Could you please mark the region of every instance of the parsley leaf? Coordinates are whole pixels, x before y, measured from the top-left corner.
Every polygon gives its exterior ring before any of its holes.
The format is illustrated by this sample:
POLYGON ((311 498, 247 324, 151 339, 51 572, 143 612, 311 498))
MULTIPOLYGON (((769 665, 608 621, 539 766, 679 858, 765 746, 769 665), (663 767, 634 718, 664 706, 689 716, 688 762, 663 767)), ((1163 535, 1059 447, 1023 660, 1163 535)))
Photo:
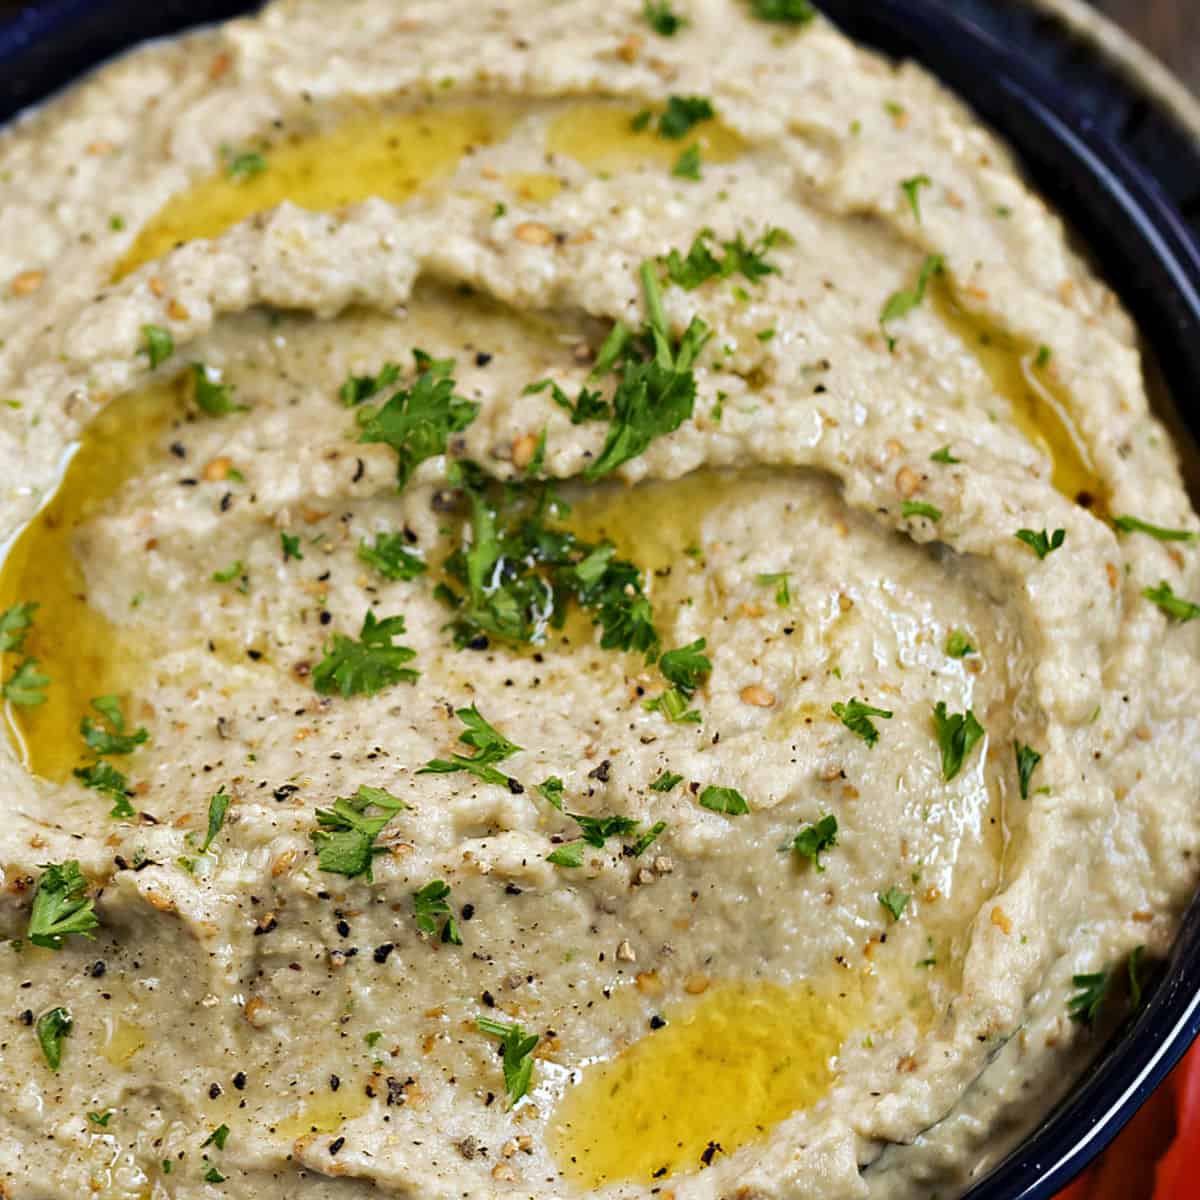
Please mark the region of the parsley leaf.
POLYGON ((88 884, 75 859, 61 864, 44 864, 35 890, 28 927, 28 939, 35 945, 56 951, 61 949, 66 936, 76 934, 90 939, 94 936, 89 932, 100 924, 94 910, 94 901, 86 895, 88 884))
POLYGON ((1200 606, 1176 595, 1168 582, 1162 581, 1157 589, 1148 587, 1142 593, 1143 597, 1151 601, 1169 617, 1184 624, 1200 616, 1200 606))
POLYGON ((1031 779, 1034 771, 1042 759, 1042 755, 1031 747, 1023 744, 1018 741, 1014 741, 1014 749, 1018 772, 1020 792, 1022 799, 1028 799, 1031 779))
POLYGON ((644 707, 649 711, 659 710, 672 721, 699 722, 699 713, 687 707, 695 691, 711 673, 712 663, 703 653, 706 647, 706 640, 701 638, 688 645, 664 653, 659 660, 659 669, 672 687, 658 696, 644 702, 644 707))
POLYGON ((563 801, 564 785, 561 778, 553 776, 548 778, 542 783, 536 786, 538 793, 557 810, 563 811, 563 801))
POLYGON ((669 97, 666 109, 660 116, 658 122, 658 134, 662 137, 673 140, 682 140, 697 125, 713 119, 716 114, 711 102, 707 98, 696 96, 681 96, 673 95, 669 97))
POLYGON ((751 8, 755 16, 764 21, 797 25, 804 25, 812 21, 817 12, 809 0, 751 0, 751 8))
POLYGON ((902 181, 900 185, 906 196, 916 221, 921 224, 921 217, 919 195, 921 188, 931 186, 932 182, 928 175, 920 174, 902 181))
POLYGON ((558 384, 549 378, 527 385, 522 394, 535 394, 550 389, 554 403, 569 413, 572 425, 579 425, 591 420, 608 419, 611 415, 611 408, 600 391, 588 389, 586 385, 581 386, 577 399, 573 402, 558 384))
POLYGON ((878 894, 877 898, 882 906, 888 911, 894 921, 900 920, 910 900, 911 896, 893 885, 886 892, 878 894))
POLYGON ((502 1039, 504 1081, 510 1109, 529 1092, 532 1080, 533 1064, 532 1054, 540 1040, 539 1034, 526 1035, 519 1023, 506 1024, 487 1017, 478 1017, 477 1026, 481 1033, 502 1039))
POLYGON ((340 693, 344 697, 363 694, 373 695, 384 688, 402 682, 416 682, 420 672, 405 665, 415 658, 417 652, 409 647, 394 645, 394 639, 405 632, 405 618, 399 615, 378 620, 372 611, 368 610, 357 641, 344 634, 335 634, 324 648, 324 657, 313 670, 312 677, 316 691, 322 694, 340 693))
POLYGON ((480 636, 516 643, 541 643, 548 627, 561 628, 571 599, 593 614, 593 622, 602 628, 601 648, 642 652, 650 661, 657 652, 659 641, 650 604, 644 593, 641 574, 633 564, 616 558, 612 543, 590 544, 546 523, 546 512, 556 504, 545 484, 499 485, 487 482, 475 463, 456 463, 451 478, 462 487, 470 507, 470 541, 445 560, 444 567, 451 580, 465 587, 462 594, 443 584, 436 594, 457 611, 451 626, 458 646, 478 645, 480 636))
POLYGON ((1072 985, 1078 990, 1068 1001, 1068 1012, 1071 1019, 1082 1024, 1092 1025, 1101 1011, 1109 989, 1111 978, 1107 971, 1087 974, 1077 974, 1072 977, 1072 985))
POLYGON ((854 698, 848 703, 833 703, 832 713, 850 730, 865 741, 870 748, 878 742, 879 732, 870 718, 891 719, 894 714, 890 711, 872 707, 854 698))
POLYGON ((546 856, 546 861, 558 866, 570 869, 575 869, 582 866, 585 852, 585 844, 582 840, 569 843, 558 847, 546 856))
POLYGON ((317 828, 312 833, 313 842, 318 846, 319 867, 323 871, 340 874, 350 878, 365 875, 369 882, 373 881, 372 862, 376 854, 386 853, 385 848, 374 845, 376 838, 397 812, 408 810, 409 805, 382 788, 360 786, 354 797, 336 799, 331 809, 316 809, 317 828), (368 809, 378 810, 368 814, 368 809))
POLYGON ((364 540, 360 541, 357 553, 359 559, 372 567, 387 579, 399 581, 411 581, 427 571, 427 565, 422 559, 408 550, 405 535, 401 532, 377 534, 373 548, 364 540))
POLYGON ((107 762, 96 762, 74 770, 73 775, 86 787, 97 791, 114 802, 109 814, 113 818, 133 817, 137 814, 130 803, 127 777, 107 762))
MULTIPOLYGON (((931 255, 926 257, 920 270, 916 284, 912 289, 902 289, 892 294, 885 303, 880 314, 879 321, 886 334, 888 324, 906 316, 923 302, 929 282, 934 276, 944 271, 944 259, 939 255, 931 255)), ((889 348, 894 348, 894 338, 888 335, 889 348)))
POLYGON ((206 853, 219 833, 224 823, 231 797, 222 789, 210 798, 208 812, 207 831, 205 839, 200 848, 200 853, 206 853))
POLYGON ((447 898, 452 890, 443 880, 433 880, 413 894, 415 921, 421 931, 430 935, 438 935, 443 943, 461 946, 463 941, 458 924, 451 911, 447 898))
POLYGON ((925 502, 903 501, 901 505, 901 516, 906 519, 917 517, 926 518, 934 522, 939 521, 943 515, 942 511, 933 505, 925 502))
POLYGON ((956 457, 951 453, 949 445, 947 445, 930 455, 930 460, 939 463, 951 465, 961 463, 961 460, 956 457))
POLYGON ((748 814, 750 810, 746 801, 738 790, 727 787, 719 787, 709 785, 702 791, 699 800, 700 805, 712 811, 731 816, 748 814))
POLYGON ((702 180, 702 155, 699 143, 694 143, 682 150, 672 168, 671 174, 676 177, 697 181, 702 180))
POLYGON ((130 754, 139 746, 147 742, 149 738, 148 731, 142 726, 132 733, 126 733, 126 722, 117 696, 103 696, 92 699, 92 707, 101 715, 99 721, 87 714, 80 723, 80 732, 88 747, 98 756, 130 754))
POLYGON ((786 608, 790 606, 791 600, 789 587, 790 581, 790 572, 760 574, 756 577, 757 583, 763 586, 772 586, 776 587, 775 598, 778 607, 786 608))
POLYGON ((227 1125, 221 1124, 211 1132, 209 1136, 201 1143, 201 1149, 205 1148, 211 1145, 215 1146, 217 1150, 224 1150, 230 1131, 227 1125))
POLYGON ((726 280, 734 275, 741 275, 752 283, 760 282, 769 275, 779 275, 779 267, 767 261, 767 253, 775 246, 790 244, 791 238, 784 229, 772 227, 748 245, 740 232, 732 241, 722 241, 720 246, 725 255, 719 258, 708 245, 715 235, 712 229, 702 229, 696 235, 686 256, 675 249, 659 260, 666 270, 668 279, 689 293, 711 280, 726 280))
POLYGON ((25 639, 33 623, 34 617, 39 606, 35 601, 14 605, 0 615, 0 653, 20 653, 24 648, 25 639))
MULTIPOLYGON (((1147 534, 1161 541, 1168 542, 1190 542, 1196 540, 1199 535, 1194 531, 1168 529, 1148 523, 1138 518, 1126 515, 1118 517, 1114 520, 1115 527, 1121 532, 1125 533, 1138 532, 1147 534)), ((4 627, 0 621, 0 631, 4 627)))
POLYGON ((203 1178, 205 1182, 212 1183, 221 1183, 226 1181, 227 1177, 214 1165, 210 1164, 203 1178))
POLYGON ((57 1072, 61 1064, 63 1042, 72 1030, 73 1020, 70 1012, 66 1007, 58 1006, 41 1015, 36 1022, 35 1032, 44 1056, 51 1070, 57 1072))
POLYGON ((223 146, 221 151, 226 163, 226 176, 232 180, 242 182, 251 179, 267 170, 267 160, 262 154, 254 151, 235 152, 230 146, 223 146))
POLYGON ((644 0, 643 11, 643 16, 648 25, 658 34, 665 37, 673 36, 684 26, 688 23, 687 19, 675 13, 672 9, 668 0, 644 0))
POLYGON ((684 776, 667 771, 663 771, 661 775, 650 784, 651 789, 657 792, 666 793, 674 789, 682 780, 684 776))
POLYGON ((174 339, 169 331, 162 327, 150 324, 142 325, 141 331, 145 342, 142 352, 146 354, 152 371, 172 356, 175 349, 174 339))
POLYGON ((627 850, 632 857, 640 857, 658 838, 667 828, 666 822, 660 820, 644 832, 637 839, 627 850))
POLYGON ((521 751, 522 747, 508 740, 483 718, 475 706, 457 710, 456 714, 467 728, 459 735, 459 740, 478 753, 470 757, 455 753, 450 760, 434 759, 419 770, 417 774, 468 772, 484 782, 504 787, 509 786, 509 777, 496 769, 495 764, 521 751))
POLYGON ((417 467, 425 460, 446 453, 450 435, 465 430, 478 415, 480 405, 454 393, 455 382, 451 374, 455 360, 434 360, 420 351, 414 351, 418 374, 409 388, 399 390, 380 407, 360 409, 357 414, 361 443, 386 443, 397 453, 397 480, 401 489, 406 486, 417 467))
POLYGON ((935 708, 933 717, 936 737, 940 748, 944 780, 950 781, 959 773, 966 758, 985 733, 972 711, 968 709, 964 714, 948 714, 945 702, 939 702, 935 708))
POLYGON ((18 667, 14 673, 0 688, 0 694, 12 704, 21 707, 33 707, 43 704, 46 700, 45 690, 52 681, 38 670, 38 660, 34 658, 26 658, 18 667))
POLYGON ((398 382, 401 375, 401 368, 396 364, 389 361, 384 363, 376 375, 358 376, 351 375, 342 385, 338 394, 345 407, 355 407, 398 382))
POLYGON ((107 1128, 115 1111, 110 1109, 104 1112, 89 1112, 86 1117, 90 1123, 102 1128, 107 1128))
POLYGON ((971 643, 966 632, 960 629, 954 629, 948 634, 944 649, 946 654, 951 658, 960 659, 977 652, 971 643))
POLYGON ((821 853, 837 845, 838 823, 835 815, 829 814, 822 817, 816 822, 807 826, 794 836, 793 841, 779 848, 784 852, 794 851, 802 858, 810 860, 818 872, 822 872, 826 869, 820 860, 821 853))
MULTIPOLYGON (((676 346, 671 343, 660 287, 651 262, 643 262, 640 273, 648 314, 647 336, 654 349, 651 361, 642 361, 632 355, 633 341, 627 337, 616 354, 625 359, 622 374, 612 400, 613 418, 605 444, 599 457, 584 470, 584 478, 591 483, 643 452, 655 438, 674 431, 693 413, 696 388, 691 367, 711 335, 705 323, 695 317, 676 346)), ((601 360, 607 358, 602 347, 601 360)))
POLYGON ((1066 534, 1064 529, 1055 530, 1052 535, 1045 530, 1038 532, 1027 529, 1021 529, 1015 533, 1015 537, 1034 550, 1040 560, 1045 559, 1047 555, 1061 547, 1064 542, 1066 534))
POLYGON ((191 363, 191 396, 198 408, 208 415, 216 417, 247 411, 247 406, 238 404, 233 399, 233 385, 222 381, 216 371, 202 363, 191 363))
POLYGON ((284 561, 293 560, 302 561, 305 557, 301 548, 300 536, 280 531, 280 540, 284 561))

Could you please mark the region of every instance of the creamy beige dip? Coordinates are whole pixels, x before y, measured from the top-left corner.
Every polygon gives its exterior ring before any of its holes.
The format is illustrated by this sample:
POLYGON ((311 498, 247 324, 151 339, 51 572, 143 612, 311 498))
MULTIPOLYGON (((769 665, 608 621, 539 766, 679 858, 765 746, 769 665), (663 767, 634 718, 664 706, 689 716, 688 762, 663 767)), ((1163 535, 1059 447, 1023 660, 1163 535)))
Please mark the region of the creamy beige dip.
POLYGON ((991 135, 925 74, 858 50, 824 22, 761 19, 802 5, 705 0, 466 4, 281 0, 256 18, 136 51, 0 135, 0 665, 9 735, 0 746, 0 1094, 0 1193, 14 1197, 578 1197, 954 1197, 1067 1088, 1165 952, 1196 881, 1200 697, 1196 521, 1165 431, 1150 413, 1132 324, 991 135), (497 521, 510 556, 489 552, 497 521))

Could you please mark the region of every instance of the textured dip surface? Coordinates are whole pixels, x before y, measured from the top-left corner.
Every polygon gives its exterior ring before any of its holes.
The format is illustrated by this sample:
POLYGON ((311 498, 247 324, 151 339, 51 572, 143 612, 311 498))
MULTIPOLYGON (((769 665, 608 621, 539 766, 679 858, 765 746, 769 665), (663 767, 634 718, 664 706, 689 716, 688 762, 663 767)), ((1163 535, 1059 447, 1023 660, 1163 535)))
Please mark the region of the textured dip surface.
POLYGON ((1134 328, 997 141, 922 71, 866 54, 796 0, 508 3, 280 0, 255 18, 135 51, 0 134, 0 908, 0 1194, 18 1200, 66 1197, 343 1200, 660 1195, 675 1200, 955 1197, 1061 1094, 1149 986, 1196 881, 1200 701, 1197 521, 1166 432, 1150 412, 1134 328))

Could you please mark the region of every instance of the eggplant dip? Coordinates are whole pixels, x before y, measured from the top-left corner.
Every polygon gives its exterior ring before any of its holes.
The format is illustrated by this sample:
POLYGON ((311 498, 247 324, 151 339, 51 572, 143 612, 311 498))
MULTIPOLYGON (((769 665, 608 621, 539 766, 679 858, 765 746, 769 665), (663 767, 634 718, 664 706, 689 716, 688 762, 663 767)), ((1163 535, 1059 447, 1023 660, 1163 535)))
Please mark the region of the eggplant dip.
POLYGON ((466 4, 291 0, 244 21, 137 50, 0 135, 0 674, 8 731, 1 750, 0 1190, 6 1197, 616 1197, 954 1197, 1051 1105, 1142 997, 1197 880, 1199 530, 1166 431, 1150 413, 1133 325, 992 136, 925 74, 856 49, 800 0, 466 4))

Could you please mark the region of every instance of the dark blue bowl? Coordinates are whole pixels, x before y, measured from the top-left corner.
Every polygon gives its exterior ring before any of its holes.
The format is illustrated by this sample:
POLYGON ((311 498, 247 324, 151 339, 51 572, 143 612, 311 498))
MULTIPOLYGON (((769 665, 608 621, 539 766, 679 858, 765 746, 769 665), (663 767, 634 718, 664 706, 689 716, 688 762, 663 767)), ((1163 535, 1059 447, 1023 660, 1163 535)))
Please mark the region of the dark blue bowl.
MULTIPOLYGON (((1200 408, 1194 399, 1200 379, 1200 142, 1139 90, 1138 85, 1052 18, 1005 0, 818 0, 826 13, 859 41, 923 63, 976 108, 980 115, 1016 147, 1033 182, 1070 220, 1137 321, 1162 370, 1173 411, 1164 414, 1180 436, 1200 438, 1200 408)), ((1190 908, 1160 981, 1140 1015, 1117 1034, 1068 1097, 1014 1153, 974 1186, 963 1200, 1050 1200, 1110 1142, 1200 1034, 1200 899, 1190 908)), ((0 123, 136 41, 250 11, 259 5, 243 0, 160 0, 149 6, 123 0, 49 0, 0 25, 0 123)), ((1185 467, 1200 462, 1191 447, 1184 447, 1185 467)))

